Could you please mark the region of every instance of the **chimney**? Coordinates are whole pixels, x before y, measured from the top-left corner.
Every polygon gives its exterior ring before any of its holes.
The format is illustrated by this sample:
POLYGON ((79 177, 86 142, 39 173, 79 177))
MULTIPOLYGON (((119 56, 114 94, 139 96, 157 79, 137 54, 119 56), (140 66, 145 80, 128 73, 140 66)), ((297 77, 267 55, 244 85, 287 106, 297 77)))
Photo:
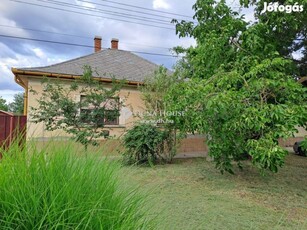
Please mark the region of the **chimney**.
POLYGON ((101 51, 101 44, 102 38, 99 36, 95 36, 94 41, 94 46, 95 52, 101 51))
POLYGON ((119 40, 115 38, 112 38, 111 43, 111 49, 118 49, 118 44, 119 40))

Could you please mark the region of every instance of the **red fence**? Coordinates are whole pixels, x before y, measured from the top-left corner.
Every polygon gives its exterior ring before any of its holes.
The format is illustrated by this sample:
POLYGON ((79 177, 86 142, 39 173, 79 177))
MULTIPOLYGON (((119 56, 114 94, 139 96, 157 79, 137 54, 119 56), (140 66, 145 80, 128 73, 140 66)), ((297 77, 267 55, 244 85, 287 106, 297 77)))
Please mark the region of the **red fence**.
POLYGON ((26 123, 27 117, 25 116, 19 116, 3 111, 0 110, 0 147, 8 148, 13 141, 18 137, 20 141, 24 141, 24 140, 26 136, 26 123))

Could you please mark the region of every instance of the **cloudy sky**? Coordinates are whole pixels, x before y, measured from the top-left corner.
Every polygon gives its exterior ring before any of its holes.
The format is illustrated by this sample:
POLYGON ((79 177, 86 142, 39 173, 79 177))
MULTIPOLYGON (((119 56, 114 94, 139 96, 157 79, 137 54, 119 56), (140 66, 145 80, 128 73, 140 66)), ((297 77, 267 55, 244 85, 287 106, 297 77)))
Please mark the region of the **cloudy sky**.
MULTIPOLYGON (((119 49, 133 51, 138 51, 150 53, 171 55, 169 48, 179 45, 187 47, 195 43, 192 38, 181 39, 175 34, 174 25, 169 23, 172 18, 192 20, 193 13, 192 6, 196 0, 130 0, 126 1, 116 0, 2 0, 0 7, 0 96, 11 102, 14 94, 24 91, 21 87, 15 83, 11 67, 33 67, 49 65, 92 53, 93 39, 95 35, 102 36, 102 48, 110 48, 110 42, 112 38, 119 38, 119 49), (43 40, 82 45, 86 46, 75 46, 38 41, 36 40, 43 40), (23 38, 33 39, 28 40, 23 38)), ((167 56, 153 55, 137 53, 139 55, 157 64, 163 65, 170 69, 176 63, 176 58, 167 56)))

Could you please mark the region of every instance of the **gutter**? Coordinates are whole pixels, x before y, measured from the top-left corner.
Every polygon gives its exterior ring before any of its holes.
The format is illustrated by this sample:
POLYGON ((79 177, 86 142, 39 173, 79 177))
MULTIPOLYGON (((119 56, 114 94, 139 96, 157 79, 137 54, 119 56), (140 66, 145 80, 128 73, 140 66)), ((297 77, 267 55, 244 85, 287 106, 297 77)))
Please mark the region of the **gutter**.
MULTIPOLYGON (((56 73, 44 72, 38 71, 34 71, 20 70, 16 68, 11 68, 12 71, 16 78, 19 74, 23 75, 34 76, 41 76, 53 78, 70 79, 79 79, 82 77, 79 75, 61 74, 56 73)), ((92 77, 96 80, 107 83, 112 83, 112 79, 108 78, 92 77)), ((131 85, 140 86, 138 85, 142 85, 145 83, 134 81, 126 81, 126 84, 131 85)), ((18 81, 17 83, 19 84, 18 81)), ((21 83, 20 85, 22 86, 21 83)))

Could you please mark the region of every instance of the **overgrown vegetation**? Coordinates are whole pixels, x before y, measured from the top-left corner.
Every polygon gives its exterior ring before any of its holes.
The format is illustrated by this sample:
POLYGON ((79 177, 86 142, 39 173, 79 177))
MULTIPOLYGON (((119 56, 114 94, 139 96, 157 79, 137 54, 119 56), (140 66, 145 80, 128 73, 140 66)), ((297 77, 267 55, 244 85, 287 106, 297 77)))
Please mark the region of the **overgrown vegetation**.
MULTIPOLYGON (((227 6, 226 0, 216 1, 198 0, 194 6, 196 24, 184 21, 176 23, 177 32, 180 37, 192 37, 196 39, 198 45, 185 49, 177 46, 176 52, 185 54, 184 58, 178 63, 177 70, 178 79, 183 80, 171 89, 168 98, 171 110, 178 111, 186 110, 185 117, 171 117, 176 124, 182 124, 178 127, 183 133, 195 132, 207 135, 207 143, 210 149, 210 154, 216 163, 216 167, 222 172, 226 171, 233 174, 233 161, 237 161, 239 167, 243 167, 240 162, 241 156, 247 153, 251 156, 253 164, 262 170, 269 170, 275 172, 284 165, 284 160, 287 152, 278 145, 278 139, 292 137, 298 125, 307 128, 307 90, 296 80, 305 74, 306 66, 306 14, 302 13, 287 14, 279 12, 269 12, 261 13, 264 1, 240 1, 242 7, 255 7, 255 15, 258 20, 251 22, 246 22, 243 15, 227 6), (293 52, 300 52, 302 57, 298 60, 293 58, 293 52)), ((307 8, 306 1, 301 0, 297 2, 307 8)))
MULTIPOLYGON (((305 152, 307 152, 307 137, 305 137, 305 139, 302 143, 302 147, 305 152)), ((304 155, 307 157, 307 154, 304 155)))
MULTIPOLYGON (((107 137, 108 133, 103 129, 107 121, 112 121, 118 118, 122 101, 118 100, 117 95, 122 85, 122 82, 116 82, 113 79, 113 83, 107 86, 97 79, 93 77, 93 72, 90 66, 85 66, 83 76, 78 80, 76 79, 70 83, 65 84, 59 81, 46 79, 43 83, 44 87, 41 97, 37 100, 38 106, 30 109, 32 110, 31 118, 35 123, 44 122, 48 131, 51 131, 60 129, 73 136, 74 140, 82 144, 87 148, 90 145, 98 145, 98 138, 107 137), (80 98, 76 98, 76 94, 81 95, 80 98)), ((33 94, 38 92, 32 90, 33 94)))
POLYGON ((168 110, 168 104, 165 98, 168 90, 177 80, 167 69, 161 66, 153 75, 146 78, 143 85, 140 88, 142 93, 142 97, 145 107, 141 114, 136 114, 140 120, 132 129, 130 129, 124 137, 124 144, 126 148, 124 155, 126 162, 131 163, 147 163, 154 164, 160 162, 171 162, 176 153, 177 144, 179 140, 178 136, 176 134, 176 124, 167 117, 176 113, 168 110))
POLYGON ((152 229, 152 224, 144 214, 144 198, 132 187, 125 184, 124 180, 120 180, 121 173, 118 164, 105 159, 101 159, 99 155, 84 156, 76 154, 76 149, 70 144, 59 147, 52 142, 47 147, 40 151, 31 147, 21 149, 17 146, 11 146, 9 150, 3 153, 3 157, 0 161, 0 223, 1 229, 132 229, 152 229))
POLYGON ((124 135, 123 142, 126 149, 123 154, 125 163, 132 164, 137 163, 135 164, 140 164, 144 163, 153 164, 166 160, 165 157, 165 140, 167 136, 166 131, 162 131, 157 127, 151 124, 136 124, 132 129, 128 130, 126 134, 124 135))

